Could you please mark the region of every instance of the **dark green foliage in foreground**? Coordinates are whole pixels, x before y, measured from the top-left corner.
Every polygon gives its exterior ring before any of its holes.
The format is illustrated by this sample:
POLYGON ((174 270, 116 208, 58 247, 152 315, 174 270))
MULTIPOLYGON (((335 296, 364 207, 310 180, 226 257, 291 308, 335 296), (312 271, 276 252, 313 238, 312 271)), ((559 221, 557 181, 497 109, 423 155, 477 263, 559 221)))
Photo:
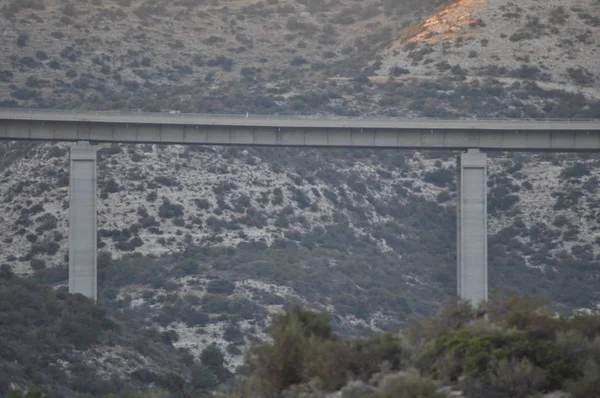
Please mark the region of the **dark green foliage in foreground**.
MULTIPOLYGON (((434 318, 416 321, 398 335, 382 334, 356 339, 344 339, 334 332, 326 316, 294 307, 275 317, 270 329, 271 342, 254 344, 247 357, 246 375, 231 386, 226 398, 257 398, 300 397, 304 385, 324 393, 336 391, 357 380, 372 386, 361 398, 442 398, 439 387, 444 385, 463 392, 465 397, 526 398, 561 389, 570 393, 575 398, 594 397, 600 394, 600 316, 581 316, 558 318, 537 298, 512 294, 501 299, 495 300, 478 309, 460 301, 447 306, 434 318)), ((229 380, 231 375, 224 367, 223 353, 215 346, 209 346, 203 352, 198 363, 191 368, 191 383, 176 375, 161 378, 144 369, 135 372, 138 380, 153 381, 156 385, 172 391, 120 392, 110 398, 201 397, 220 383, 229 380)), ((13 398, 36 398, 69 395, 33 389, 26 394, 13 390, 9 396, 13 398)), ((123 391, 128 391, 125 383, 112 380, 123 391)), ((59 379, 55 386, 58 392, 63 387, 59 379)), ((91 395, 106 395, 99 391, 91 395)))
POLYGON ((584 396, 598 396, 598 384, 594 388, 595 372, 600 365, 600 316, 578 316, 570 318, 557 318, 540 300, 530 296, 512 294, 500 300, 490 302, 486 308, 490 321, 485 321, 463 303, 446 310, 442 316, 413 328, 411 342, 421 348, 413 358, 414 365, 422 372, 440 380, 457 385, 470 397, 528 397, 536 393, 564 389, 571 390, 575 397, 584 396), (592 395, 581 395, 577 390, 585 392, 592 395))
POLYGON ((272 343, 255 345, 248 358, 249 375, 229 392, 228 398, 297 396, 291 391, 301 391, 298 385, 310 383, 323 391, 336 391, 352 380, 361 380, 366 383, 383 368, 393 382, 381 384, 368 398, 400 397, 411 398, 444 396, 436 392, 440 385, 448 385, 460 390, 469 398, 483 397, 502 398, 508 397, 525 398, 557 390, 567 390, 574 398, 599 396, 600 392, 600 316, 577 316, 569 318, 558 318, 536 298, 513 294, 491 302, 477 310, 462 301, 445 307, 436 318, 416 322, 396 336, 378 335, 365 339, 344 340, 333 333, 327 319, 321 315, 294 308, 275 319, 271 331, 272 343), (489 320, 485 320, 484 313, 488 314, 489 320))
POLYGON ((387 334, 366 339, 342 340, 333 333, 327 317, 295 307, 275 319, 269 331, 274 343, 259 344, 254 346, 249 356, 248 366, 251 370, 251 384, 242 388, 251 388, 247 395, 240 396, 274 397, 291 386, 319 377, 325 390, 333 391, 342 387, 351 379, 356 378, 366 380, 379 369, 380 364, 385 361, 389 362, 394 370, 399 368, 401 359, 401 349, 396 338, 387 334))
POLYGON ((48 392, 46 390, 38 388, 34 388, 26 392, 22 392, 21 390, 13 390, 8 393, 6 397, 9 398, 44 398, 48 396, 48 392))

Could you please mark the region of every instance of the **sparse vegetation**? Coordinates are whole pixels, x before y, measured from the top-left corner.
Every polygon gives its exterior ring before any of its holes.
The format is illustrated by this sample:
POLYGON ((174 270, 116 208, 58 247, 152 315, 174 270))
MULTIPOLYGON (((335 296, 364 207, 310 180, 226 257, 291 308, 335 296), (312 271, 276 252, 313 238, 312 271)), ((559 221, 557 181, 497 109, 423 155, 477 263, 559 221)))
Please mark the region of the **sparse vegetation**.
MULTIPOLYGON (((469 325, 438 338, 444 356, 434 358, 438 365, 400 376, 383 391, 371 391, 370 378, 382 371, 370 339, 350 342, 342 333, 364 334, 367 325, 395 332, 411 315, 426 316, 455 291, 455 169, 446 162, 456 154, 418 154, 400 151, 285 149, 189 146, 184 150, 151 146, 101 146, 99 174, 100 211, 99 258, 100 301, 114 314, 145 317, 138 325, 165 327, 155 336, 163 353, 178 339, 175 329, 197 334, 200 347, 210 347, 206 359, 197 351, 195 363, 171 378, 143 369, 123 375, 144 386, 152 384, 181 395, 195 389, 205 393, 231 377, 223 370, 229 355, 242 355, 245 344, 261 331, 269 318, 263 306, 287 306, 296 300, 333 311, 331 338, 315 334, 310 353, 300 352, 287 370, 303 383, 321 374, 320 388, 330 391, 350 385, 367 386, 366 397, 437 396, 438 374, 459 379, 466 395, 525 395, 548 387, 549 367, 565 380, 561 387, 581 396, 593 396, 597 376, 593 371, 567 378, 554 360, 542 364, 534 354, 542 346, 554 354, 558 339, 541 342, 493 323, 485 333, 469 325), (506 352, 491 355, 485 348, 499 343, 506 352), (514 356, 514 344, 522 344, 528 355, 514 356), (210 345, 222 333, 226 343, 219 349, 210 345), (256 281, 266 284, 265 291, 251 286, 256 281)), ((270 0, 236 7, 189 0, 117 0, 112 8, 99 1, 64 1, 55 7, 36 0, 8 0, 1 10, 6 19, 30 28, 7 32, 5 63, 0 66, 1 106, 141 111, 378 117, 520 118, 600 118, 600 102, 588 94, 598 74, 581 56, 594 43, 598 17, 588 10, 561 7, 529 16, 530 11, 513 4, 500 14, 515 30, 498 29, 495 20, 473 21, 459 40, 406 41, 395 49, 397 27, 407 26, 414 10, 426 17, 439 0, 367 3, 270 0), (549 40, 547 60, 520 50, 503 60, 504 52, 494 50, 500 37, 509 52, 535 38, 549 40), (584 94, 550 88, 558 81, 586 86, 584 94), (181 35, 172 25, 193 28, 181 35), (403 62, 391 63, 387 49, 403 62)), ((490 173, 489 199, 490 225, 490 287, 506 286, 550 296, 562 308, 591 307, 598 301, 595 229, 596 160, 557 155, 543 173, 514 162, 490 173), (555 181, 549 175, 561 175, 554 196, 541 199, 539 194, 555 181), (537 222, 525 211, 536 206, 540 206, 537 222)), ((68 279, 65 233, 68 185, 67 148, 9 142, 2 144, 3 211, 5 254, 0 274, 32 268, 37 281, 58 286, 68 279)), ((82 371, 88 394, 118 393, 118 379, 106 381, 82 371)), ((120 330, 111 330, 98 340, 109 364, 122 359, 110 356, 120 330)), ((25 378, 33 386, 55 376, 38 360, 25 378)), ((388 346, 406 348, 399 337, 388 346)), ((410 346, 401 361, 413 361, 410 346)), ((300 392, 288 384, 289 397, 300 392)), ((43 356, 44 363, 51 363, 55 357, 43 356)), ((418 22, 406 31, 422 29, 418 22)), ((490 165, 499 162, 490 153, 490 165)))

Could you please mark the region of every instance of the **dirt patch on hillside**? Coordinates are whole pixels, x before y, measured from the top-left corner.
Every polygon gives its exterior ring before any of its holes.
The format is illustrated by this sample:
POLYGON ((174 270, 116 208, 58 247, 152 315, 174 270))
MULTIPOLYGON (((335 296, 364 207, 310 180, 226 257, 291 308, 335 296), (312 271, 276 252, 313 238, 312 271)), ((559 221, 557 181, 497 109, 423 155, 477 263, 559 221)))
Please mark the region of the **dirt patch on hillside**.
POLYGON ((457 0, 439 7, 428 17, 422 21, 414 24, 405 30, 399 40, 400 43, 411 42, 426 42, 432 44, 438 43, 441 40, 455 40, 468 34, 473 35, 472 29, 480 25, 480 21, 476 16, 477 12, 487 7, 487 0, 457 0))

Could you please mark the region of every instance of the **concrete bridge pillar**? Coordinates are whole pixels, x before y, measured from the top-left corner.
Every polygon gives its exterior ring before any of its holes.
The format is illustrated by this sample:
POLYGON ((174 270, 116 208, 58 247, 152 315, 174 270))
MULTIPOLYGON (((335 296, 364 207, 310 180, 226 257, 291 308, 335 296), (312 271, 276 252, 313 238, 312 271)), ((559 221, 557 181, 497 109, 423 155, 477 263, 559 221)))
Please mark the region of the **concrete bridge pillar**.
POLYGON ((96 165, 97 159, 96 148, 86 141, 81 141, 71 147, 70 152, 69 218, 69 293, 80 293, 94 300, 97 300, 97 224, 96 165))
POLYGON ((466 152, 459 155, 458 162, 458 179, 457 190, 458 194, 457 215, 457 284, 458 296, 469 301, 474 305, 488 300, 487 243, 487 184, 486 180, 487 158, 486 154, 481 152, 477 149, 470 149, 466 152))

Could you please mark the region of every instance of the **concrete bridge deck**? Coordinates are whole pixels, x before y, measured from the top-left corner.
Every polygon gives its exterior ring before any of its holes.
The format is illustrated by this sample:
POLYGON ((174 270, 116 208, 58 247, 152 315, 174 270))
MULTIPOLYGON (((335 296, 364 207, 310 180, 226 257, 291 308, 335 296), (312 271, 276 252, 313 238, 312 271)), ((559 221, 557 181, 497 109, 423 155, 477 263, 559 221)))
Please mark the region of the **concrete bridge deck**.
POLYGON ((516 151, 600 151, 600 120, 466 120, 410 119, 322 118, 309 118, 281 116, 209 115, 125 112, 100 112, 21 109, 0 109, 0 139, 11 140, 75 141, 180 144, 236 145, 386 148, 454 150, 477 148, 484 150, 516 151))

